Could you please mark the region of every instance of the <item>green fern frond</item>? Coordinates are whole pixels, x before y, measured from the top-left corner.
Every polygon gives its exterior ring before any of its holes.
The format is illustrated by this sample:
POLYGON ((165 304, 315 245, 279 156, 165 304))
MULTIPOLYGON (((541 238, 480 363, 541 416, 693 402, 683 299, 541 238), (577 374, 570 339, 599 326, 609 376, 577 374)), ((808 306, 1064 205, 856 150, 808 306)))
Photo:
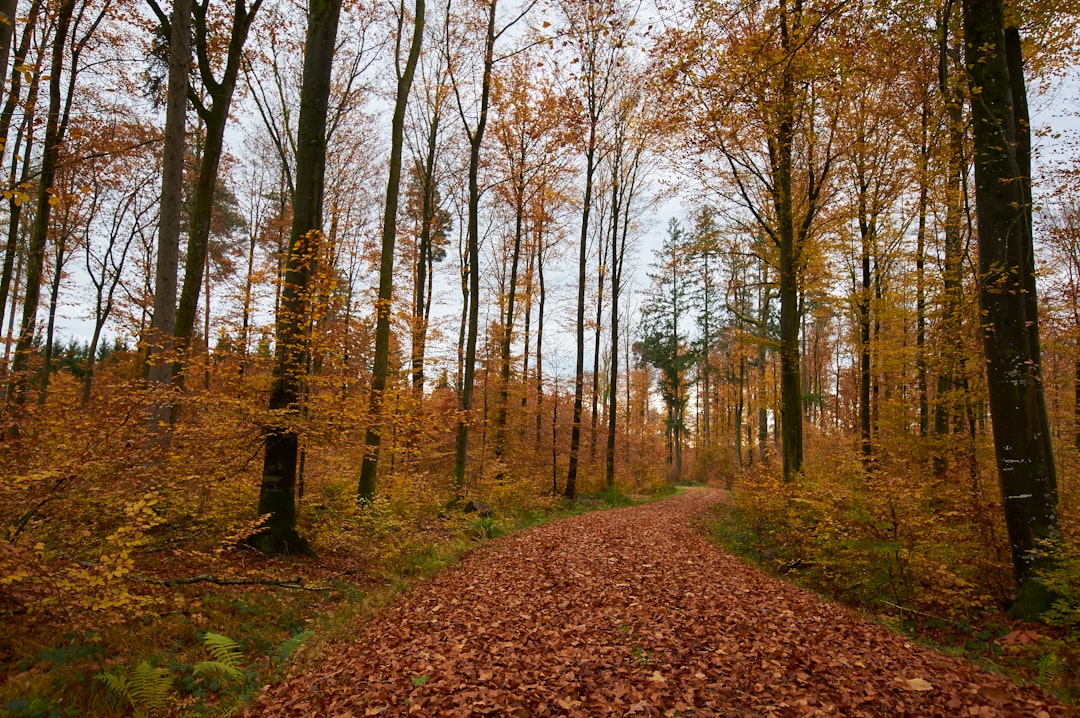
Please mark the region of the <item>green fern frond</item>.
POLYGON ((117 705, 126 704, 130 705, 135 715, 148 717, 164 715, 172 703, 172 687, 173 677, 166 668, 154 667, 144 660, 129 672, 120 673, 106 670, 95 677, 104 683, 109 694, 109 698, 117 705))
POLYGON ((212 656, 214 661, 225 665, 233 669, 237 669, 242 661, 242 655, 238 643, 224 635, 208 632, 203 637, 202 642, 212 656))
POLYGON ((1038 662, 1038 685, 1045 690, 1052 691, 1058 687, 1064 675, 1064 663, 1056 653, 1052 652, 1043 655, 1038 662))
POLYGON ((211 660, 197 663, 192 666, 192 671, 193 675, 207 674, 213 674, 224 680, 238 681, 242 681, 244 677, 242 671, 236 667, 220 661, 211 660))
POLYGON ((279 661, 287 661, 292 655, 313 633, 311 630, 306 630, 284 641, 277 649, 276 656, 279 661))
POLYGON ((107 696, 111 706, 115 708, 126 705, 130 702, 127 679, 124 673, 116 672, 112 669, 106 669, 95 676, 95 679, 101 682, 105 685, 107 696))

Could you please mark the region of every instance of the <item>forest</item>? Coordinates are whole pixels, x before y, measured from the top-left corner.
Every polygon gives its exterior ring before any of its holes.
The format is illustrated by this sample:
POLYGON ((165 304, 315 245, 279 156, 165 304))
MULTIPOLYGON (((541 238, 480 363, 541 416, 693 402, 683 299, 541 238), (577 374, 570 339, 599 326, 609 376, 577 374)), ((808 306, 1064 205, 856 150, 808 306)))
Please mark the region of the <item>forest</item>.
POLYGON ((1045 0, 679 0, 661 5, 629 0, 233 0, 0 0, 1 243, 0 596, 3 716, 156 714, 130 686, 164 685, 190 715, 227 715, 275 677, 300 644, 326 638, 480 541, 548 518, 705 484, 727 491, 702 530, 748 560, 963 655, 970 653, 1068 700, 1080 690, 1080 486, 1080 151, 1075 133, 1079 6, 1045 0))

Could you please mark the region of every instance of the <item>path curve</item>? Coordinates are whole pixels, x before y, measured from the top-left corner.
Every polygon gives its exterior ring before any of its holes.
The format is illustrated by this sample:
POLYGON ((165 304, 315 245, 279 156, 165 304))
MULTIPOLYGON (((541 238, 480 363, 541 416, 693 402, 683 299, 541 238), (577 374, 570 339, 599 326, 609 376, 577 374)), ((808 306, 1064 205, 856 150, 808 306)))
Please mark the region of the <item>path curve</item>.
POLYGON ((573 517, 494 541, 410 592, 360 628, 354 644, 330 648, 319 665, 267 689, 245 715, 252 716, 548 716, 1067 716, 1068 710, 1037 691, 921 647, 838 606, 765 575, 706 543, 690 526, 693 519, 722 498, 720 491, 699 489, 660 502, 573 517))

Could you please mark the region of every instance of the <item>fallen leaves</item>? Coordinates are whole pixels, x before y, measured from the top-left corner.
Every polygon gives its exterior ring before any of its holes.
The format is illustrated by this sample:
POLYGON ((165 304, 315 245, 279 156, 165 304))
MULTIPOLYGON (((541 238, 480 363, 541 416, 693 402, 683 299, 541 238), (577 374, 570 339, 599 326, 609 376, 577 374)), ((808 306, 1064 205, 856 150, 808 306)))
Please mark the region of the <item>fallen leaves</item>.
POLYGON ((829 715, 860 716, 1065 716, 1068 711, 1036 691, 918 646, 835 605, 761 574, 710 546, 690 529, 691 519, 720 498, 719 492, 696 490, 663 502, 576 517, 487 544, 427 584, 421 584, 371 622, 358 628, 357 642, 331 648, 320 664, 336 668, 331 677, 313 668, 269 689, 247 715, 265 717, 349 714, 359 715, 522 716, 708 716, 829 715))

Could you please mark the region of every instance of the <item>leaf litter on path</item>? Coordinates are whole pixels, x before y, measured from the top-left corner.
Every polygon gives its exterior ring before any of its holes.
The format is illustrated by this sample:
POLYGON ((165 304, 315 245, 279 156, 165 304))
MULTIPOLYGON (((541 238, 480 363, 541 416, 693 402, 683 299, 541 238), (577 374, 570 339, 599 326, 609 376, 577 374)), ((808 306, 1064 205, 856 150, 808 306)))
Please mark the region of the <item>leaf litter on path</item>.
POLYGON ((711 545, 691 528, 692 521, 723 497, 719 490, 695 489, 672 498, 635 507, 585 514, 538 527, 488 544, 426 583, 418 585, 372 620, 358 626, 355 643, 328 648, 321 663, 268 688, 245 715, 272 718, 283 716, 816 716, 1067 716, 1070 710, 1038 691, 920 646, 837 605, 761 573, 711 545))

